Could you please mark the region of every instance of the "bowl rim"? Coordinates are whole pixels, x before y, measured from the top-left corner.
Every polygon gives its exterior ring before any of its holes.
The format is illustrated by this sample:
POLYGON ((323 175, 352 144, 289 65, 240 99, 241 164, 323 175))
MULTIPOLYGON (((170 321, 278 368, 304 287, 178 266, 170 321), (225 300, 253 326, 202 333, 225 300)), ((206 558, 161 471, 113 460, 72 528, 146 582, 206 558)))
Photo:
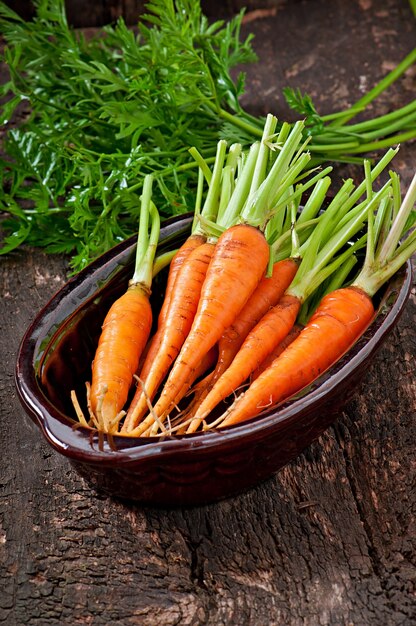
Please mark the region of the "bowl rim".
MULTIPOLYGON (((413 280, 412 265, 410 259, 389 281, 386 294, 397 292, 391 306, 383 312, 385 296, 366 330, 341 358, 315 381, 277 407, 269 409, 243 423, 216 430, 185 435, 160 436, 145 439, 114 435, 108 436, 81 426, 54 406, 40 387, 35 371, 35 351, 39 334, 47 327, 48 313, 53 305, 69 297, 75 285, 81 284, 107 264, 116 266, 118 258, 135 245, 136 237, 133 236, 113 247, 65 283, 49 300, 38 313, 25 332, 18 349, 15 372, 15 384, 21 404, 53 448, 74 461, 103 464, 107 467, 134 464, 156 456, 160 459, 183 453, 203 455, 211 453, 214 448, 219 454, 237 442, 241 445, 266 438, 276 427, 307 413, 320 400, 340 386, 376 351, 385 336, 390 333, 402 313, 411 291, 413 280)), ((190 225, 192 218, 191 213, 170 218, 162 226, 167 231, 180 225, 190 225)), ((72 313, 82 304, 78 303, 72 313)))

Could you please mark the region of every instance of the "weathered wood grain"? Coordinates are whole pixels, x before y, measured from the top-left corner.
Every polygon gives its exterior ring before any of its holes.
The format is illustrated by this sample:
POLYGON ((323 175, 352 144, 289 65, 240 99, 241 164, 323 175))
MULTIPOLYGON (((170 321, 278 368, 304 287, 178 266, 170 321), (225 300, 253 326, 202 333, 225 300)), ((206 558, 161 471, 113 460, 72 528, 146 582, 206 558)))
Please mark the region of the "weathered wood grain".
MULTIPOLYGON (((0 383, 0 623, 10 626, 107 625, 318 626, 411 626, 416 620, 415 597, 416 583, 416 506, 415 473, 416 412, 415 353, 416 298, 414 293, 398 325, 368 371, 354 400, 341 413, 335 425, 278 475, 243 495, 214 505, 191 509, 159 510, 97 496, 64 460, 49 448, 23 414, 15 394, 13 376, 15 355, 23 332, 38 310, 65 281, 68 260, 25 249, 0 260, 0 341, 2 360, 0 383)), ((281 87, 289 83, 310 92, 324 112, 348 105, 414 47, 416 30, 407 2, 397 0, 352 2, 313 0, 285 4, 275 16, 253 20, 245 28, 256 33, 255 45, 262 63, 247 68, 247 107, 257 114, 272 110, 283 116, 289 114, 281 96, 281 87)), ((410 70, 401 82, 382 97, 375 110, 382 112, 411 100, 415 93, 415 72, 410 70)), ((393 165, 408 183, 416 163, 416 144, 405 145, 393 165)), ((344 166, 337 170, 337 177, 358 172, 344 166)))
MULTIPOLYGON (((69 22, 74 26, 80 28, 101 26, 114 21, 121 17, 130 25, 136 24, 140 14, 146 11, 147 0, 66 0, 65 4, 69 22)), ((205 15, 219 19, 225 18, 238 12, 243 8, 248 12, 252 14, 249 19, 262 15, 265 11, 274 13, 280 7, 288 3, 295 3, 301 0, 255 0, 225 0, 221 1, 201 0, 201 6, 205 15)), ((33 3, 28 0, 5 0, 5 4, 11 7, 20 15, 26 19, 33 17, 34 13, 33 3)))

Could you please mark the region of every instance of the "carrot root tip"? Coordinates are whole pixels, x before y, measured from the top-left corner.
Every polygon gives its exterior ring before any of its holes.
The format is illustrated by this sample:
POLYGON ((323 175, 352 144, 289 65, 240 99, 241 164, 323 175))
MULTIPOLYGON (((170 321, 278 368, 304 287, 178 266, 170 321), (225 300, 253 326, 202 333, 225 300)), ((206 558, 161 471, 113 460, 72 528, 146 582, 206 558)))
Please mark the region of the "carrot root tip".
POLYGON ((71 390, 71 400, 78 419, 78 420, 82 426, 88 427, 88 423, 85 417, 77 398, 76 394, 74 390, 71 390))
MULTIPOLYGON (((145 398, 150 414, 153 418, 154 422, 161 431, 165 433, 166 429, 159 417, 154 410, 154 408, 150 398, 146 390, 144 382, 138 375, 134 375, 134 377, 137 381, 137 383, 141 386, 143 394, 145 398)), ((148 437, 151 433, 151 429, 147 428, 141 435, 146 436, 146 431, 150 430, 148 437)), ((131 433, 136 429, 132 429, 129 434, 133 434, 131 433)))
POLYGON ((112 434, 116 434, 119 430, 119 426, 120 422, 126 414, 126 411, 122 410, 116 415, 114 419, 109 422, 109 428, 108 432, 112 434))

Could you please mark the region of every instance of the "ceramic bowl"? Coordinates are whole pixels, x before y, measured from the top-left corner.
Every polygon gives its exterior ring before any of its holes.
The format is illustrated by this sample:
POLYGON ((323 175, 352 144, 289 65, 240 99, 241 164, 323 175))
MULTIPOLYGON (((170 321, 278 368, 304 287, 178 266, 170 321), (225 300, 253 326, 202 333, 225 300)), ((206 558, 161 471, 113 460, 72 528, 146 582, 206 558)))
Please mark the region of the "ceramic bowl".
MULTIPOLYGON (((378 298, 375 318, 365 333, 340 361, 306 389, 286 403, 242 424, 217 431, 162 438, 129 438, 118 436, 108 437, 81 426, 75 420, 70 398, 70 389, 76 389, 80 398, 85 391, 84 382, 90 378, 90 366, 103 318, 111 303, 125 289, 133 267, 136 238, 132 238, 112 249, 67 283, 40 312, 25 334, 18 354, 16 370, 16 385, 22 405, 51 446, 69 459, 74 468, 97 490, 121 498, 162 506, 186 506, 207 503, 239 493, 266 479, 298 455, 332 423, 343 406, 354 394, 376 351, 395 325, 404 307, 412 285, 411 264, 407 264, 384 288, 378 298)), ((174 249, 180 245, 190 231, 191 215, 167 220, 161 229, 160 252, 174 249)), ((163 296, 163 286, 166 275, 162 273, 153 284, 153 305, 157 311, 163 296)))

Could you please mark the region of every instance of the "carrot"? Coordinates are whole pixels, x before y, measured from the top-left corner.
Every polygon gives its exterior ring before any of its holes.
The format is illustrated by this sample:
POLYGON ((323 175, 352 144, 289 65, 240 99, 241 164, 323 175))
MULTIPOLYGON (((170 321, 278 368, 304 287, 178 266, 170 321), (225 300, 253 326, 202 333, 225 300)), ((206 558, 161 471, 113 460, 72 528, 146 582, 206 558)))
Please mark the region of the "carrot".
POLYGON ((262 411, 279 403, 314 380, 347 350, 368 325, 373 317, 374 309, 370 298, 359 289, 349 287, 340 290, 324 298, 320 306, 300 334, 274 362, 271 366, 262 373, 239 398, 225 415, 220 427, 228 426, 254 416, 262 411))
POLYGON ((166 318, 174 289, 176 278, 181 268, 185 263, 187 259, 194 249, 206 242, 206 237, 201 233, 196 232, 191 234, 185 241, 178 250, 170 263, 168 276, 166 284, 164 299, 158 317, 158 327, 162 326, 166 318))
POLYGON ((324 284, 325 289, 319 289, 303 304, 301 308, 295 324, 288 334, 261 363, 253 372, 250 378, 251 382, 258 378, 260 374, 270 366, 273 362, 294 340, 300 333, 303 328, 314 312, 323 296, 345 285, 346 280, 357 261, 357 257, 353 256, 348 258, 336 272, 324 284), (317 296, 321 299, 316 300, 317 296))
POLYGON ((153 399, 159 387, 180 350, 191 328, 198 305, 202 286, 207 270, 215 249, 215 243, 206 242, 193 249, 180 269, 176 278, 175 287, 171 294, 169 310, 160 332, 155 334, 158 340, 157 351, 151 355, 152 361, 147 358, 139 377, 141 382, 138 386, 134 397, 130 405, 122 431, 127 432, 133 429, 148 410, 148 401, 153 399), (146 363, 148 367, 145 371, 146 363))
MULTIPOLYGON (((203 285, 197 311, 189 334, 175 362, 153 411, 162 420, 181 399, 192 382, 193 373, 201 359, 217 342, 226 328, 232 323, 260 281, 265 271, 269 257, 269 247, 261 231, 250 225, 240 224, 229 228, 220 236, 203 285)), ((141 434, 155 421, 152 414, 140 424, 139 429, 135 429, 134 434, 141 434)))
POLYGON ((300 299, 289 295, 284 295, 278 304, 265 314, 260 323, 255 327, 254 332, 249 333, 241 348, 228 368, 216 382, 198 408, 193 420, 188 428, 187 433, 195 432, 199 425, 212 411, 219 403, 240 386, 261 363, 274 348, 288 335, 294 324, 301 305, 300 299))
MULTIPOLYGON (((87 386, 91 424, 103 431, 109 433, 117 431, 119 422, 124 414, 122 410, 126 402, 129 390, 143 350, 147 342, 152 322, 152 312, 149 300, 153 263, 159 236, 160 222, 157 210, 151 202, 152 176, 146 176, 144 183, 136 257, 135 271, 126 292, 113 303, 104 320, 100 337, 92 365, 92 384, 87 386), (148 234, 149 216, 151 220, 151 230, 148 234)), ((71 393, 79 418, 81 415, 74 391, 71 393)), ((86 425, 86 419, 82 416, 80 421, 86 425)))
MULTIPOLYGON (((311 316, 311 308, 315 309, 317 304, 314 306, 308 301, 313 299, 309 298, 301 308, 297 318, 297 321, 287 335, 270 353, 251 374, 250 381, 255 380, 263 371, 269 367, 272 363, 300 333, 303 327, 311 316)), ((321 297, 341 287, 344 283, 357 261, 356 257, 352 256, 345 260, 342 265, 333 275, 327 285, 325 285, 324 293, 320 293, 321 290, 318 291, 321 297)))
POLYGON ((133 283, 123 295, 112 305, 103 323, 102 331, 92 367, 92 382, 90 394, 91 407, 93 414, 97 416, 99 423, 105 431, 112 432, 112 427, 127 399, 128 392, 138 365, 140 355, 146 343, 150 331, 152 320, 152 314, 148 296, 149 292, 140 285, 133 283))
POLYGON ((253 372, 250 380, 252 381, 259 377, 260 374, 271 365, 274 360, 289 346, 300 333, 302 329, 302 326, 296 323, 286 336, 274 349, 260 364, 253 372))
MULTIPOLYGON (((210 369, 215 365, 218 355, 217 346, 214 346, 202 359, 195 370, 192 377, 192 384, 205 374, 210 369)), ((176 422, 182 422, 183 413, 181 411, 178 416, 174 416, 172 420, 169 418, 169 426, 165 428, 162 422, 156 423, 158 427, 163 434, 170 433, 176 422)), ((153 425, 141 434, 144 437, 153 436, 153 425)), ((179 427, 175 429, 178 430, 178 434, 183 434, 186 430, 186 428, 183 429, 179 427)), ((186 385, 181 395, 185 397, 188 390, 188 385, 186 385)))
POLYGON ((299 265, 297 259, 290 258, 274 263, 271 277, 264 276, 256 289, 232 325, 226 329, 219 341, 219 355, 217 365, 210 383, 214 383, 228 367, 241 346, 247 335, 269 309, 278 303, 280 299, 293 280, 299 265))
MULTIPOLYGON (((301 333, 275 361, 252 384, 249 388, 222 417, 219 426, 224 427, 235 424, 257 415, 263 410, 276 405, 311 383, 339 359, 361 335, 370 322, 374 314, 372 297, 380 288, 407 260, 416 250, 416 231, 411 232, 404 240, 400 241, 405 230, 413 226, 408 220, 416 200, 416 174, 396 216, 395 205, 400 194, 399 185, 393 186, 387 202, 379 204, 379 214, 374 219, 373 202, 369 201, 366 257, 362 270, 350 286, 326 295, 301 333)), ((366 176, 369 181, 368 166, 366 161, 366 176)), ((374 199, 372 192, 369 188, 368 196, 374 199)))
POLYGON ((163 332, 163 328, 169 307, 171 298, 175 283, 177 274, 193 249, 205 242, 205 236, 198 234, 191 234, 177 251, 170 264, 168 276, 165 291, 165 296, 159 313, 157 330, 151 339, 143 355, 144 360, 140 367, 140 375, 143 380, 146 379, 159 349, 163 332))
POLYGON ((324 284, 324 289, 319 289, 303 304, 301 308, 295 324, 288 334, 261 363, 253 372, 249 380, 252 381, 259 377, 260 374, 271 365, 274 360, 294 341, 308 321, 319 304, 319 300, 314 301, 317 296, 321 297, 344 286, 346 280, 350 274, 352 269, 357 262, 357 258, 351 255, 340 267, 324 284))

